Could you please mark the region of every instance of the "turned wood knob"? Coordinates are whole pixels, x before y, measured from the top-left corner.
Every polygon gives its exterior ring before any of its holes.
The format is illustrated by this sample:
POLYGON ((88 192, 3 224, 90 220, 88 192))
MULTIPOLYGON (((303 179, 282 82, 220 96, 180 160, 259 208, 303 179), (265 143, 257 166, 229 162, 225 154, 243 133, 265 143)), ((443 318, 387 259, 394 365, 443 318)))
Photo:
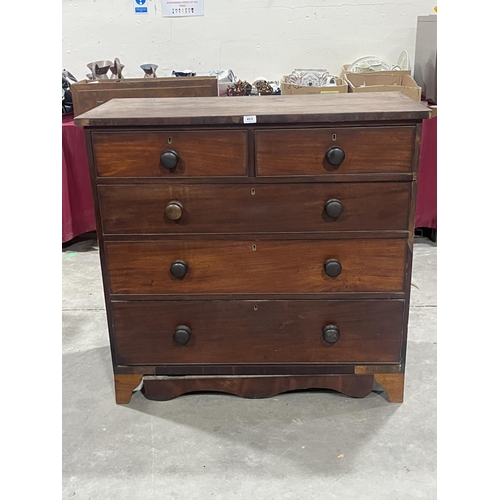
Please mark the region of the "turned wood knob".
POLYGON ((182 217, 183 213, 183 207, 182 203, 176 200, 171 200, 168 204, 165 210, 166 216, 171 220, 176 221, 180 219, 182 217))
POLYGON ((335 259, 329 259, 325 262, 324 267, 325 271, 327 275, 331 277, 335 277, 339 276, 342 271, 342 267, 339 261, 335 259))
POLYGON ((175 277, 179 279, 182 278, 186 275, 188 268, 188 266, 186 262, 182 260, 176 260, 171 264, 170 269, 170 273, 175 277))
POLYGON ((329 163, 334 166, 339 166, 343 162, 345 158, 345 154, 343 150, 339 147, 331 147, 326 153, 326 158, 329 163))
POLYGON ((325 204, 325 210, 328 216, 332 218, 338 218, 343 212, 343 206, 341 202, 337 199, 329 199, 325 204))
POLYGON ((163 167, 167 169, 172 170, 177 166, 179 158, 176 152, 172 150, 168 150, 163 152, 160 158, 160 162, 163 167))
POLYGON ((339 329, 337 326, 333 325, 328 325, 324 327, 323 332, 323 338, 327 343, 332 344, 337 343, 340 338, 340 334, 339 329))
POLYGON ((173 337, 175 341, 176 342, 181 345, 183 345, 187 344, 190 339, 191 334, 191 330, 188 326, 182 325, 180 325, 176 327, 173 337))

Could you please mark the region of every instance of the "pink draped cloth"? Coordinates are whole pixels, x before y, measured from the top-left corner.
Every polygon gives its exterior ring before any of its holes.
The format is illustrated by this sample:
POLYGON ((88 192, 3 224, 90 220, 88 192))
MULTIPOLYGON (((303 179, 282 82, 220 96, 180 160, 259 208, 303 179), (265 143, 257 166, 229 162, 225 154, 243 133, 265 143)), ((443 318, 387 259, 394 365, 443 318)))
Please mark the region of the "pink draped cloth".
POLYGON ((62 242, 64 243, 79 235, 96 230, 95 216, 91 185, 87 159, 85 140, 83 127, 74 126, 73 114, 62 117, 62 242))

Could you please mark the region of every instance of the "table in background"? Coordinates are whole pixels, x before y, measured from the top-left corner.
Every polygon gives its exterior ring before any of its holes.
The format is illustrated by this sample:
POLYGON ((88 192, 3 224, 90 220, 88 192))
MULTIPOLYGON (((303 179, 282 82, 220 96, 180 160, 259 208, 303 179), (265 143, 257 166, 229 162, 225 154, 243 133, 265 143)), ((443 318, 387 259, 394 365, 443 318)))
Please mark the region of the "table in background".
POLYGON ((73 121, 74 115, 70 114, 62 117, 62 242, 64 243, 82 234, 96 230, 94 207, 87 158, 83 127, 76 127, 73 121))

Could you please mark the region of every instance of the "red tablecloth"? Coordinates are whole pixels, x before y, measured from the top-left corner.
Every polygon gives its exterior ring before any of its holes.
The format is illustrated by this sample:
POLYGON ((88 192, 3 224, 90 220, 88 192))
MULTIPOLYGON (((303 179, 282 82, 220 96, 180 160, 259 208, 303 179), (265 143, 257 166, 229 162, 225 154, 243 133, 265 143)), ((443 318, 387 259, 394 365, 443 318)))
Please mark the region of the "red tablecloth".
POLYGON ((81 234, 92 231, 96 229, 92 192, 88 165, 83 127, 75 127, 72 114, 62 117, 62 243, 66 242, 81 234))
POLYGON ((437 116, 423 121, 422 129, 419 174, 418 187, 416 205, 416 211, 415 228, 430 228, 437 229, 437 116))

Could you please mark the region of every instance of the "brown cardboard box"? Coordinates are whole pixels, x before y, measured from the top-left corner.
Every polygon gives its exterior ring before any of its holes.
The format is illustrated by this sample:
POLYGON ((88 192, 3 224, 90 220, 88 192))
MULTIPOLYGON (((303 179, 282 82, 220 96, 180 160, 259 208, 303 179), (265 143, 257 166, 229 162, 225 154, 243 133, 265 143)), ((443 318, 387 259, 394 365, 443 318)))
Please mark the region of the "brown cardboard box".
POLYGON ((75 117, 113 98, 129 98, 146 97, 150 98, 173 97, 197 97, 218 96, 218 81, 217 76, 142 78, 113 79, 97 81, 84 80, 71 85, 74 113, 75 117))
POLYGON ((389 71, 381 71, 375 72, 371 71, 367 72, 357 73, 347 71, 350 65, 344 65, 341 72, 340 76, 343 80, 347 81, 348 77, 349 76, 353 74, 373 74, 375 73, 381 75, 385 75, 402 74, 411 75, 411 70, 401 70, 395 71, 397 70, 389 71))
POLYGON ((418 102, 421 102, 421 89, 410 75, 397 71, 390 74, 379 74, 379 72, 356 74, 351 72, 346 78, 350 92, 376 92, 399 91, 418 102))
POLYGON ((348 85, 344 80, 340 78, 336 78, 336 86, 324 86, 320 87, 314 86, 299 86, 292 84, 287 81, 287 77, 283 77, 280 84, 281 94, 284 95, 295 95, 314 94, 337 93, 348 93, 348 85))

